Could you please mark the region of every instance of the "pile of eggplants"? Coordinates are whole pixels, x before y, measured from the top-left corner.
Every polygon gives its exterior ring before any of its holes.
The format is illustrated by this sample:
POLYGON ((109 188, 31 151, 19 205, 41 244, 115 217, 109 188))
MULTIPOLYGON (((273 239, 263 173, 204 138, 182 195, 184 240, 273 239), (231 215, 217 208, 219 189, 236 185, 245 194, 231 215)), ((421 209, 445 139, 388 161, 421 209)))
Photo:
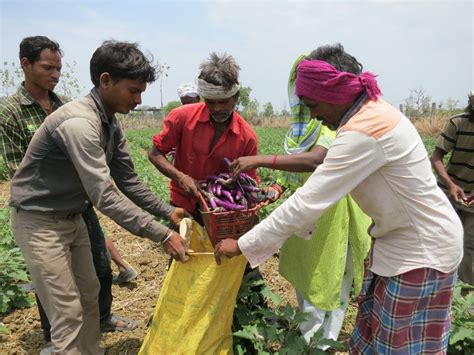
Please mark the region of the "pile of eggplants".
MULTIPOLYGON (((266 199, 266 196, 253 178, 244 172, 237 175, 230 173, 221 173, 217 175, 209 175, 205 181, 200 182, 200 186, 201 192, 208 207, 211 212, 218 212, 239 211, 253 208, 261 202, 266 199)), ((224 159, 229 167, 230 163, 229 159, 224 159)))

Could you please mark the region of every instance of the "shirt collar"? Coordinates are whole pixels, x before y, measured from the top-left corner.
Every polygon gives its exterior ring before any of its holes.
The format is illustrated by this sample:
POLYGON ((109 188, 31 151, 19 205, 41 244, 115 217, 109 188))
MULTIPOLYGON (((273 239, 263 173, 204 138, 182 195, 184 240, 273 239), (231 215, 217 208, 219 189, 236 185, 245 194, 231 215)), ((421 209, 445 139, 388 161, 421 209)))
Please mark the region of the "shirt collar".
POLYGON ((100 117, 103 122, 108 124, 112 121, 116 121, 116 118, 114 114, 110 121, 107 116, 106 112, 99 94, 97 89, 95 87, 91 90, 90 95, 96 105, 100 117))
POLYGON ((352 116, 354 116, 366 102, 368 100, 368 96, 366 93, 362 93, 357 99, 354 103, 344 115, 341 120, 340 123, 340 127, 346 124, 352 116))
MULTIPOLYGON (((229 126, 230 130, 236 135, 240 134, 240 127, 238 115, 236 111, 234 109, 232 116, 232 120, 229 126)), ((204 108, 201 112, 200 117, 199 115, 198 121, 203 122, 212 122, 211 120, 209 111, 205 105, 203 102, 204 108)))
MULTIPOLYGON (((27 90, 24 86, 24 82, 22 82, 19 86, 16 93, 18 95, 20 104, 23 105, 28 106, 37 103, 36 101, 27 90)), ((53 103, 54 104, 59 107, 63 104, 63 101, 53 92, 48 90, 48 94, 53 103)))

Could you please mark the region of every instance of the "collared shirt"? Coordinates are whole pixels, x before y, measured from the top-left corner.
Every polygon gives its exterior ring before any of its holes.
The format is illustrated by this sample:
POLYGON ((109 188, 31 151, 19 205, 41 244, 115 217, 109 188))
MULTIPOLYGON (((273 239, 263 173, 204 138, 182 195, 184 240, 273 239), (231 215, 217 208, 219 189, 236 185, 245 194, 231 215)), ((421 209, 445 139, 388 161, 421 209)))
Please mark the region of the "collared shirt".
MULTIPOLYGON (((474 191, 474 122, 469 121, 469 113, 464 113, 450 118, 447 123, 438 139, 436 146, 447 153, 452 152, 447 168, 447 172, 451 179, 467 193, 474 191)), ((438 183, 442 188, 447 189, 439 178, 438 183)))
MULTIPOLYGON (((31 139, 33 135, 50 112, 43 109, 40 104, 33 99, 22 83, 17 89, 16 93, 6 98, 0 102, 0 149, 3 159, 6 164, 10 178, 14 174, 21 162, 31 139)), ((53 111, 60 107, 66 100, 59 98, 54 92, 49 92, 52 109, 53 111)))
MULTIPOLYGON (((252 128, 238 113, 234 111, 229 127, 211 149, 211 143, 214 137, 215 130, 205 103, 196 103, 182 106, 171 111, 164 121, 162 131, 153 137, 153 143, 159 151, 166 154, 176 147, 174 165, 178 170, 198 180, 204 180, 210 175, 229 171, 224 161, 224 157, 233 160, 242 156, 256 155, 258 150, 258 140, 256 134, 252 128)), ((196 200, 186 195, 176 182, 171 181, 170 190, 170 198, 172 203, 187 210, 193 214, 196 210, 196 200)), ((256 178, 256 171, 252 170, 249 174, 256 178)))
POLYGON ((426 150, 420 136, 409 120, 393 107, 380 100, 367 102, 337 133, 336 138, 330 147, 323 164, 319 166, 305 184, 267 218, 239 239, 239 247, 253 267, 260 264, 278 250, 287 238, 294 234, 309 240, 318 219, 327 208, 349 193, 362 209, 374 221, 369 233, 375 238, 371 270, 376 274, 388 277, 398 275, 414 269, 426 267, 445 272, 454 271, 462 259, 463 228, 458 216, 446 196, 437 185, 426 150))
POLYGON ((97 93, 94 89, 90 95, 66 104, 51 114, 33 136, 25 156, 12 180, 11 187, 11 205, 24 210, 66 214, 82 213, 91 203, 100 211, 134 234, 158 241, 166 234, 167 228, 156 221, 153 216, 143 211, 142 208, 155 215, 169 216, 172 212, 173 208, 146 188, 135 173, 123 131, 114 115, 110 118, 106 116, 97 93))

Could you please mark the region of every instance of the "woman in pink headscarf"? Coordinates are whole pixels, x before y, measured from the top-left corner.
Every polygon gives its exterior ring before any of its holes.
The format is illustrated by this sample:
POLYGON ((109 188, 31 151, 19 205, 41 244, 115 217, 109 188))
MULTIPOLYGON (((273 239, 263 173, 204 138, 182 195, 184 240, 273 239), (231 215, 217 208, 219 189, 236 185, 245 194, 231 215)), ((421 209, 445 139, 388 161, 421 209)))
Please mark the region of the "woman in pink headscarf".
POLYGON ((352 354, 392 354, 446 353, 450 327, 450 308, 457 269, 462 257, 463 228, 460 221, 447 198, 437 185, 424 145, 416 129, 403 114, 382 99, 374 74, 365 71, 358 75, 352 74, 350 68, 360 64, 339 45, 320 47, 311 54, 311 60, 302 61, 298 66, 296 84, 297 95, 310 109, 311 115, 338 132, 324 160, 302 187, 268 217, 237 241, 226 239, 216 246, 216 258, 244 254, 254 268, 273 255, 291 234, 309 239, 314 228, 314 220, 319 218, 327 208, 349 193, 373 222, 369 231, 374 240, 367 266, 363 289, 359 298, 359 310, 355 327, 349 345, 352 354))

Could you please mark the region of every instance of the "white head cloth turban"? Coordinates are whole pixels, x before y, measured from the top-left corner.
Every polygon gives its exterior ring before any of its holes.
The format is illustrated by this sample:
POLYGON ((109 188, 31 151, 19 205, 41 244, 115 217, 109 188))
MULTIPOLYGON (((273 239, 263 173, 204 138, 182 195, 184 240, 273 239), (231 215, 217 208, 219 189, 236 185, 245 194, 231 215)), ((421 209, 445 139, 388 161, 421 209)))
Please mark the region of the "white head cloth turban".
POLYGON ((229 90, 225 90, 222 86, 218 86, 208 82, 202 79, 198 79, 198 92, 200 96, 206 99, 227 99, 237 94, 240 89, 240 84, 234 84, 229 90))
POLYGON ((191 82, 187 83, 185 83, 179 86, 177 90, 178 94, 180 98, 188 96, 191 97, 197 97, 198 95, 198 89, 197 85, 191 82))

